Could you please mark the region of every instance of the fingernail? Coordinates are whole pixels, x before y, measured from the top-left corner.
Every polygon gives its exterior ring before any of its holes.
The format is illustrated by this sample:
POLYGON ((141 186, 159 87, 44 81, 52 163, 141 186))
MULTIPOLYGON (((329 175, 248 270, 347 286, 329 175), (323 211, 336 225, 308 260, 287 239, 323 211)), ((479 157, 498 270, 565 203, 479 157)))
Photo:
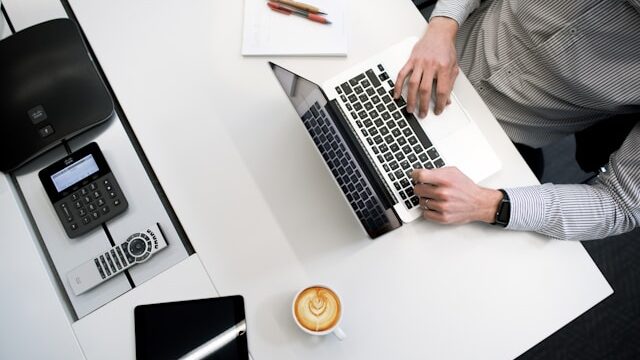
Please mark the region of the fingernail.
POLYGON ((407 110, 410 114, 411 113, 414 111, 414 108, 410 106, 407 106, 407 110))
POLYGON ((425 117, 426 115, 426 113, 422 112, 420 112, 419 115, 419 117, 425 117))

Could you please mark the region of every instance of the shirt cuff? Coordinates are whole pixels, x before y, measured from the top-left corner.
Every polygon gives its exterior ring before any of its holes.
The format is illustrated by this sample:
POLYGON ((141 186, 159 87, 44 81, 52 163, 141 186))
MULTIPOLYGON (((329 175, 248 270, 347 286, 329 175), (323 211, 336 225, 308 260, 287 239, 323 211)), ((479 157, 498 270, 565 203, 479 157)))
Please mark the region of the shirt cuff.
POLYGON ((506 229, 513 230, 536 231, 544 227, 545 219, 545 205, 544 186, 531 186, 524 187, 504 189, 508 194, 510 202, 510 218, 506 229))
POLYGON ((447 17, 455 20, 460 27, 466 19, 470 14, 474 10, 479 6, 479 0, 465 1, 461 1, 441 0, 437 2, 435 7, 429 18, 430 22, 433 17, 447 17))

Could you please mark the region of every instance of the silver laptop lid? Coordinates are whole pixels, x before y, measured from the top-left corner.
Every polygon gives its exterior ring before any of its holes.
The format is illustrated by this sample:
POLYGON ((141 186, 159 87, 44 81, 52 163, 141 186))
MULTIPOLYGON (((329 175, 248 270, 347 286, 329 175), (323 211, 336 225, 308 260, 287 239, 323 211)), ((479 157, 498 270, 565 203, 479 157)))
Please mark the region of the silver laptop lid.
POLYGON ((375 238, 402 225, 390 202, 380 181, 374 174, 363 150, 358 143, 347 123, 341 115, 337 105, 329 100, 318 85, 270 62, 272 70, 301 119, 313 141, 354 212, 370 237, 375 238))

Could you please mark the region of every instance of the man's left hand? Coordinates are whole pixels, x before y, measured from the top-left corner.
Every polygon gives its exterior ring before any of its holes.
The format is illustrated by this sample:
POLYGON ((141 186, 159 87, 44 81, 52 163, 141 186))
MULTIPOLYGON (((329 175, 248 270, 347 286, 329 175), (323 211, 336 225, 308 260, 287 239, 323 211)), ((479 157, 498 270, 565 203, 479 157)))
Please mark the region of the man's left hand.
POLYGON ((500 191, 479 186, 455 167, 446 167, 432 170, 422 169, 413 170, 414 191, 420 198, 420 205, 424 211, 423 215, 425 219, 445 224, 462 224, 475 221, 494 222, 498 206, 503 196, 500 191))

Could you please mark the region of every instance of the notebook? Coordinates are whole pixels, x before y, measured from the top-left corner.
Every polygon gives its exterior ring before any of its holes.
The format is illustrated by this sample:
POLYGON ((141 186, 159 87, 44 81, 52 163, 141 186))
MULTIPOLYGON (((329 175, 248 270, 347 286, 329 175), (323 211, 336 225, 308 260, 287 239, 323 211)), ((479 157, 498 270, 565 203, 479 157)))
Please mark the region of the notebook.
POLYGON ((328 25, 317 23, 295 15, 287 15, 273 11, 268 7, 266 0, 245 0, 242 55, 249 56, 272 55, 305 55, 328 56, 347 56, 347 30, 345 13, 346 1, 340 0, 314 0, 310 3, 326 13, 326 18, 333 23, 328 25))

